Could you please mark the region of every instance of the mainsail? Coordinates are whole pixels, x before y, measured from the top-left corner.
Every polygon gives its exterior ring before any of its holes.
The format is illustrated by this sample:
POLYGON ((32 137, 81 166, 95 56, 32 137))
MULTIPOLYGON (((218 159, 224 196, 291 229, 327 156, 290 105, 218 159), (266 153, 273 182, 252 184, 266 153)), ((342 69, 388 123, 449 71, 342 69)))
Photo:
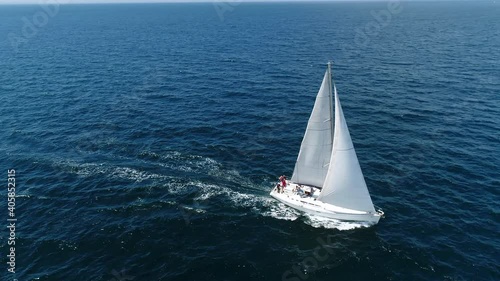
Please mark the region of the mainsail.
POLYGON ((315 102, 300 149, 294 170, 291 180, 296 183, 315 186, 322 187, 328 171, 328 167, 332 151, 333 134, 332 129, 332 109, 331 80, 330 67, 326 72, 315 102))
POLYGON ((375 212, 373 204, 357 158, 337 93, 336 89, 334 86, 335 110, 335 128, 333 145, 333 149, 327 175, 323 185, 323 188, 317 200, 337 206, 349 209, 368 212, 375 212))

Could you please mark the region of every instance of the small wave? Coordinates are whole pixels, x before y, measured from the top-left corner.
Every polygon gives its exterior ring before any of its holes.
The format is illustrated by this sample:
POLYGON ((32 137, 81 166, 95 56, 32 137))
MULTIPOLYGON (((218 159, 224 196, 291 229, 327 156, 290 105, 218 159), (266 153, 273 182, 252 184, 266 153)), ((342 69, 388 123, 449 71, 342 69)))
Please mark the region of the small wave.
MULTIPOLYGON (((286 206, 285 204, 272 202, 270 207, 268 211, 262 212, 262 215, 267 216, 269 216, 278 219, 285 220, 294 221, 300 217, 300 213, 296 210, 292 208, 286 206)), ((268 200, 272 200, 274 199, 270 199, 268 200)))
POLYGON ((71 172, 81 176, 90 176, 98 174, 104 174, 109 175, 114 178, 118 178, 132 180, 136 182, 141 182, 145 180, 154 179, 164 179, 169 178, 166 176, 147 172, 128 167, 118 167, 110 166, 106 164, 90 163, 78 163, 73 161, 65 160, 54 162, 53 166, 61 167, 70 171, 71 172))
POLYGON ((261 201, 258 196, 250 194, 238 192, 224 186, 204 183, 199 181, 190 181, 187 185, 195 186, 199 188, 200 195, 199 195, 193 200, 198 201, 205 201, 215 197, 225 196, 234 206, 245 207, 253 207, 257 205, 261 201))
POLYGON ((241 180, 240 175, 238 171, 233 169, 227 169, 224 165, 217 161, 211 158, 197 155, 186 155, 176 151, 173 151, 164 155, 160 155, 160 159, 165 160, 169 162, 160 164, 161 165, 172 169, 177 170, 207 174, 213 176, 224 179, 229 181, 233 181, 236 179, 241 180), (176 164, 172 163, 172 160, 177 160, 173 162, 176 164))
POLYGON ((129 179, 133 180, 137 182, 142 182, 143 180, 152 179, 162 179, 166 177, 164 176, 152 173, 149 173, 131 168, 125 167, 118 167, 113 169, 112 170, 110 174, 115 177, 129 179))
POLYGON ((206 210, 192 207, 185 205, 180 205, 181 210, 184 211, 192 212, 197 213, 199 214, 206 213, 206 210))
POLYGON ((61 250, 66 250, 64 249, 72 250, 74 250, 73 251, 78 249, 77 243, 69 241, 60 241, 59 245, 58 243, 58 248, 61 250))
POLYGON ((155 153, 151 152, 142 152, 141 155, 146 155, 160 159, 160 161, 166 161, 164 162, 160 162, 159 165, 170 169, 179 171, 188 172, 206 172, 210 174, 215 171, 220 171, 221 167, 220 163, 211 158, 194 155, 184 155, 177 151, 173 151, 163 155, 159 155, 155 153))

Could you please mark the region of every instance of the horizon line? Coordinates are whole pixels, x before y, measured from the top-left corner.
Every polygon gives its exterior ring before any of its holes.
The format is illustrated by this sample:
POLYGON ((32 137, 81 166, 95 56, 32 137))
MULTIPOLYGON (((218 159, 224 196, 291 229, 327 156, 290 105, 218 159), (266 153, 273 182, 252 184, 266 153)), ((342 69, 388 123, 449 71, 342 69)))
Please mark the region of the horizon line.
MULTIPOLYGON (((29 0, 25 2, 21 1, 14 1, 12 0, 4 2, 0 0, 0 5, 41 5, 45 4, 50 5, 70 5, 101 4, 181 4, 204 3, 210 3, 217 4, 215 3, 225 4, 254 3, 274 3, 278 2, 283 3, 291 2, 295 3, 330 2, 389 2, 389 0, 311 0, 238 0, 189 0, 185 1, 179 0, 148 0, 144 1, 136 0, 103 0, 105 1, 95 0, 88 1, 80 0, 63 0, 45 1, 29 0)), ((489 2, 496 3, 496 0, 398 0, 398 2, 489 2)))

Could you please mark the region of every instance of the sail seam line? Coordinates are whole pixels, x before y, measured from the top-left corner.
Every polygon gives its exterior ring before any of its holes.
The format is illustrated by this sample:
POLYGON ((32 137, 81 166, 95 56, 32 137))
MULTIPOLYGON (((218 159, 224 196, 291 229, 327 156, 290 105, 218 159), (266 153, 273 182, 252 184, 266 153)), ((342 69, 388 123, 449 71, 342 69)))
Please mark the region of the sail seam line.
POLYGON ((347 149, 337 149, 334 151, 347 151, 352 150, 355 148, 351 148, 347 149))

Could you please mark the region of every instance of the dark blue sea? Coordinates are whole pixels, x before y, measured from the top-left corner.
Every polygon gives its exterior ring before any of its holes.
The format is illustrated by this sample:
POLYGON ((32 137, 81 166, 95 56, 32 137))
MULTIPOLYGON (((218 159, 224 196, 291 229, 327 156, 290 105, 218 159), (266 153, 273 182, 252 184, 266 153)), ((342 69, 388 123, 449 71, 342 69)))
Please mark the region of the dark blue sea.
POLYGON ((90 280, 94 281, 165 280, 500 280, 500 2, 467 2, 246 3, 222 2, 201 4, 38 5, 0 6, 0 165, 1 169, 0 240, 1 280, 90 280), (328 60, 334 60, 333 72, 347 122, 373 201, 387 213, 376 226, 327 220, 302 214, 274 201, 268 194, 280 174, 291 175, 305 128, 328 60), (9 246, 8 169, 15 169, 15 273, 9 272, 9 246))

